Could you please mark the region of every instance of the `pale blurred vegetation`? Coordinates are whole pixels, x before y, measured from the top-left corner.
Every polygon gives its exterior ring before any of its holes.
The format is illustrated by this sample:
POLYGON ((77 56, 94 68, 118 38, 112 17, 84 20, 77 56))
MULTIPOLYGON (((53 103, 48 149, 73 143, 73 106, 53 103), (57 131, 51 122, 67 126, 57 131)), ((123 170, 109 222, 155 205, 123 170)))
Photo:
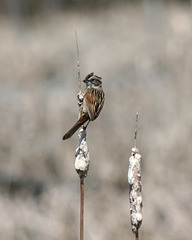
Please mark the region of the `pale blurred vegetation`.
POLYGON ((74 30, 77 30, 79 40, 82 78, 92 71, 103 78, 106 100, 104 108, 99 118, 88 126, 88 141, 91 159, 90 171, 85 183, 85 238, 90 240, 119 239, 134 239, 130 226, 127 177, 128 161, 134 141, 135 115, 139 111, 138 147, 143 157, 143 193, 144 197, 143 222, 141 229, 141 239, 172 240, 190 240, 192 235, 192 207, 191 203, 192 197, 192 153, 191 149, 192 135, 192 79, 192 9, 190 1, 111 1, 47 1, 1 0, 0 31, 0 180, 0 235, 2 240, 24 240, 28 239, 55 240, 63 239, 70 240, 78 239, 79 231, 79 180, 74 168, 74 156, 78 141, 77 134, 64 143, 61 138, 77 119, 78 111, 76 96, 78 90, 75 36, 74 30))

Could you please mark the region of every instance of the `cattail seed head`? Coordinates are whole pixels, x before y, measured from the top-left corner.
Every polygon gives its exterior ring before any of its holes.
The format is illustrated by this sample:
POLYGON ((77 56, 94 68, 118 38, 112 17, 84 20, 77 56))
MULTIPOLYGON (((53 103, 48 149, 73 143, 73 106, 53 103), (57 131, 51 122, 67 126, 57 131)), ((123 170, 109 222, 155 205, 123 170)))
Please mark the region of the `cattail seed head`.
POLYGON ((129 187, 130 185, 129 191, 130 209, 131 225, 133 233, 137 234, 138 232, 139 227, 141 226, 142 220, 142 197, 141 192, 142 188, 141 179, 141 162, 142 158, 140 154, 139 155, 139 150, 136 148, 132 148, 132 153, 130 158, 129 159, 128 179, 129 187))
POLYGON ((89 156, 89 152, 86 140, 86 129, 82 128, 81 128, 79 132, 79 145, 76 151, 75 158, 76 156, 75 164, 75 168, 81 179, 87 176, 87 175, 89 168, 90 160, 89 156))

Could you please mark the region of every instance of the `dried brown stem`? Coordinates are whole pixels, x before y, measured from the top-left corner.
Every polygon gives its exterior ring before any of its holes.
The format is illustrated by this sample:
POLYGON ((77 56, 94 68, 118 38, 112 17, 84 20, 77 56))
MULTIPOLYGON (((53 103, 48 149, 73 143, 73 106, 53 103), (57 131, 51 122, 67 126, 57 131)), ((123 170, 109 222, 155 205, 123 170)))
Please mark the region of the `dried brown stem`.
POLYGON ((137 231, 135 235, 135 240, 139 240, 139 232, 137 231))
POLYGON ((78 74, 79 88, 79 94, 81 94, 82 93, 81 84, 80 67, 80 56, 79 52, 78 39, 76 29, 75 31, 76 41, 77 55, 77 64, 78 74))
POLYGON ((136 124, 135 133, 134 144, 135 149, 136 147, 136 141, 137 137, 138 125, 138 111, 136 114, 136 124))
POLYGON ((80 240, 83 240, 84 236, 84 178, 80 178, 80 192, 81 196, 80 199, 81 197, 80 202, 80 240))
MULTIPOLYGON (((87 175, 89 168, 89 161, 90 163, 88 147, 86 140, 86 130, 87 129, 82 126, 79 131, 79 145, 76 151, 75 158, 76 156, 75 167, 80 179, 80 240, 84 240, 84 179, 87 175)), ((77 33, 75 29, 76 42, 77 52, 77 62, 78 76, 79 88, 79 92, 77 96, 79 109, 79 117, 82 115, 83 109, 84 94, 82 92, 81 85, 80 66, 80 60, 78 42, 77 33)))

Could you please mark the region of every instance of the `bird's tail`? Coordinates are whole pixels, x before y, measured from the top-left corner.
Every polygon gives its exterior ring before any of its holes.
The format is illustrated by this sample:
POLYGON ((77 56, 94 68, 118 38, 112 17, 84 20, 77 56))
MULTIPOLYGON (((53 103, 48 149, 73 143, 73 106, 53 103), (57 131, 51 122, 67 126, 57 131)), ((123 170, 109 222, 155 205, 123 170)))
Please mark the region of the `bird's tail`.
POLYGON ((85 115, 82 115, 72 128, 63 136, 63 140, 65 140, 71 137, 84 123, 89 120, 89 118, 88 114, 83 114, 85 115))

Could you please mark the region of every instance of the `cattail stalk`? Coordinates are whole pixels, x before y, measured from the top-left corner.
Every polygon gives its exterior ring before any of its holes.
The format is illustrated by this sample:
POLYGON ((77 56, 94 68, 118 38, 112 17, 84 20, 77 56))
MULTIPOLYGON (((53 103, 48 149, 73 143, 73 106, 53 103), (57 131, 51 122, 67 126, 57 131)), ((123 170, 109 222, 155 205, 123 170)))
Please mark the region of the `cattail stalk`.
POLYGON ((139 240, 139 229, 141 225, 142 221, 142 197, 141 192, 142 188, 141 177, 141 162, 142 158, 140 154, 139 153, 139 149, 136 148, 136 142, 138 126, 138 112, 136 115, 136 127, 135 131, 134 148, 132 148, 132 151, 131 156, 129 159, 128 179, 129 187, 129 192, 130 210, 131 226, 132 230, 135 235, 135 240, 139 240))
POLYGON ((81 194, 80 199, 80 240, 83 240, 84 238, 84 178, 81 179, 80 177, 80 190, 81 194))
POLYGON ((76 29, 75 31, 76 42, 77 54, 77 65, 78 75, 79 89, 79 93, 82 93, 81 84, 80 68, 80 57, 78 43, 78 39, 76 29))
MULTIPOLYGON (((84 179, 87 175, 89 168, 90 159, 89 156, 89 152, 86 140, 86 128, 82 127, 81 127, 78 134, 79 138, 79 145, 77 149, 76 148, 75 158, 76 156, 75 164, 75 168, 79 176, 80 180, 80 240, 83 240, 84 238, 84 179)), ((80 93, 78 95, 79 115, 81 115, 82 111, 83 95, 84 94, 80 93)))
MULTIPOLYGON (((88 173, 90 160, 89 156, 89 152, 86 140, 86 127, 82 126, 79 131, 78 138, 79 136, 79 145, 77 149, 76 148, 75 159, 76 157, 75 164, 75 168, 77 173, 78 173, 80 180, 80 240, 84 240, 84 179, 87 175, 88 173)), ((80 69, 80 62, 78 42, 77 36, 77 32, 75 31, 76 38, 77 54, 77 60, 78 76, 79 88, 79 92, 77 96, 79 109, 79 117, 81 117, 83 110, 83 105, 84 95, 82 92, 81 86, 80 69)))

